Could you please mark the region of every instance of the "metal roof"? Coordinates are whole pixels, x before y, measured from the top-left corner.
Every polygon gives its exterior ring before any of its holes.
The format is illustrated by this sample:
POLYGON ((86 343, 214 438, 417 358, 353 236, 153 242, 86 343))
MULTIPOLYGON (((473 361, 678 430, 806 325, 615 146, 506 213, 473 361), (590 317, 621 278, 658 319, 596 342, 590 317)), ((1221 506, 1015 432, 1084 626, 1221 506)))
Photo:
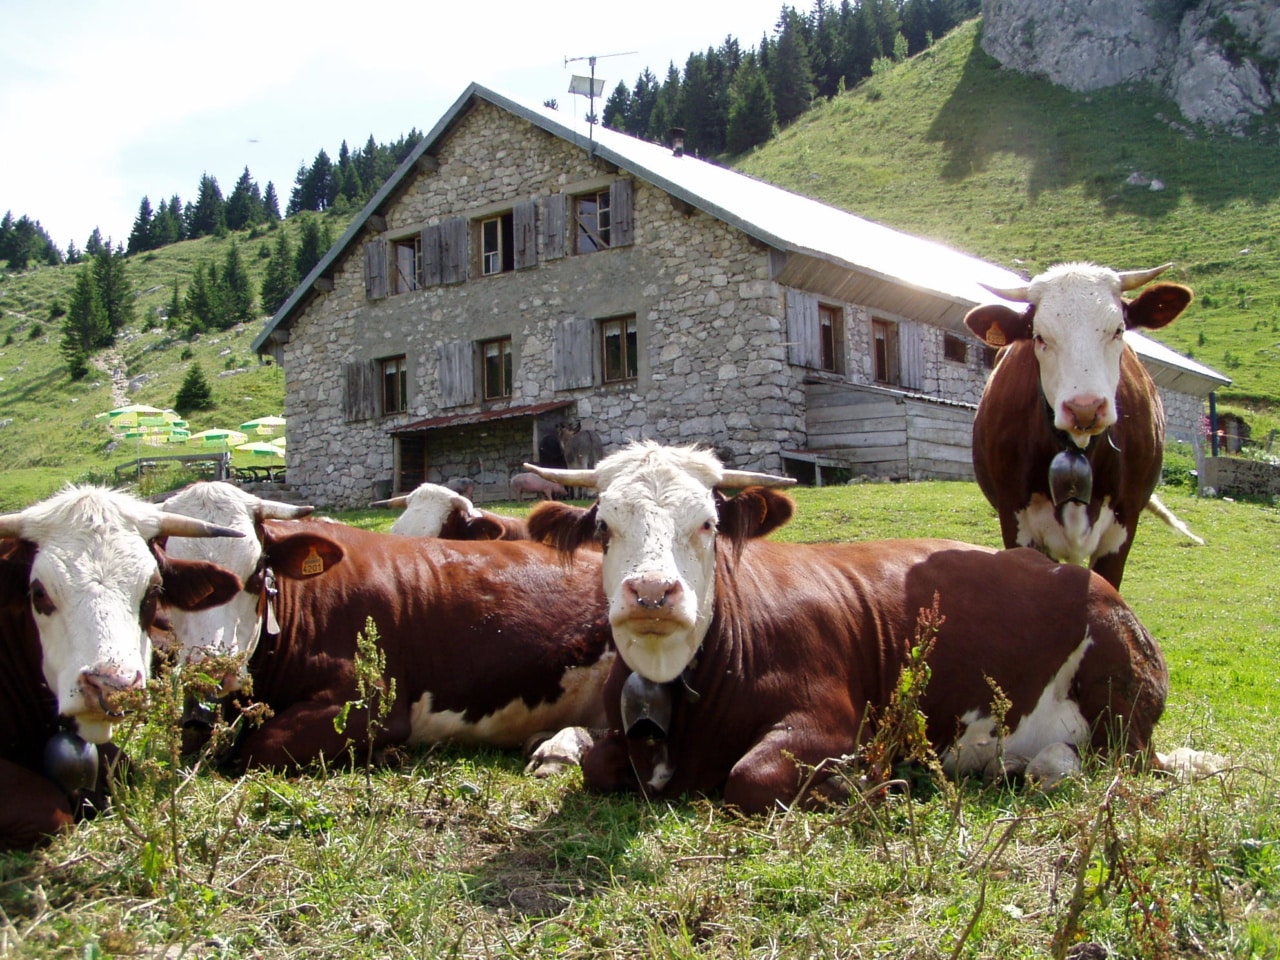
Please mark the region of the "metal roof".
MULTIPOLYGON (((454 126, 479 101, 488 102, 590 152, 788 256, 776 276, 780 282, 959 330, 964 313, 971 307, 994 299, 981 283, 997 287, 1023 286, 1027 279, 1014 272, 933 241, 918 238, 689 155, 677 155, 668 147, 651 143, 538 106, 528 105, 473 82, 385 183, 254 340, 253 350, 263 351, 278 328, 285 326, 311 297, 320 278, 326 276, 362 232, 368 219, 392 201, 424 155, 432 154, 454 126)), ((1145 337, 1131 336, 1129 340, 1164 385, 1203 397, 1230 379, 1145 337)))

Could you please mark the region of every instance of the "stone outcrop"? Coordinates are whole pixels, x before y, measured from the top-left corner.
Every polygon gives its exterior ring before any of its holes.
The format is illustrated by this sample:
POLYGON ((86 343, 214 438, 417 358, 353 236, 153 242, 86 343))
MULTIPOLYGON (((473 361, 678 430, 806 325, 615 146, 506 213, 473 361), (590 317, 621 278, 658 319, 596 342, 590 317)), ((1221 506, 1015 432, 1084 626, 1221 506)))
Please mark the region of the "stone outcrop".
POLYGON ((1187 120, 1235 130, 1280 102, 1280 0, 983 0, 983 49, 1007 68, 1044 77, 1073 91, 1084 92, 1128 82, 1151 82, 1174 100, 1187 120))

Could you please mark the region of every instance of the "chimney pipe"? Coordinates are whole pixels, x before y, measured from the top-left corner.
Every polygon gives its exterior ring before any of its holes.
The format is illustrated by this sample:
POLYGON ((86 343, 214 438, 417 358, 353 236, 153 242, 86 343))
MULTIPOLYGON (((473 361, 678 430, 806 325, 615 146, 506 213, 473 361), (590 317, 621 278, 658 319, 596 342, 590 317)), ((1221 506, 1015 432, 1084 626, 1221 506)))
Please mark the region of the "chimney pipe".
POLYGON ((673 156, 680 157, 684 155, 684 146, 685 128, 677 127, 672 127, 669 132, 673 156))

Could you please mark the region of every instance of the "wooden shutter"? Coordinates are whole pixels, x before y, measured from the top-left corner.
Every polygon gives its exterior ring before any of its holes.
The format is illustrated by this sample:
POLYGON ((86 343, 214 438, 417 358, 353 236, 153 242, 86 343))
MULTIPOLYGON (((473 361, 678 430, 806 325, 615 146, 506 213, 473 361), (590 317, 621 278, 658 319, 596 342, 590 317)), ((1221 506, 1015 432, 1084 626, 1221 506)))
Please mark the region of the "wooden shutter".
POLYGON ((384 299, 388 294, 386 254, 386 245, 382 239, 369 240, 364 244, 366 297, 370 299, 384 299))
POLYGON ((442 229, 440 224, 433 224, 424 228, 421 233, 422 259, 422 283, 424 287, 438 285, 442 282, 442 229))
POLYGON ((632 181, 628 179, 617 179, 610 185, 610 247, 626 246, 633 243, 632 181))
POLYGON ((442 407, 453 407, 473 402, 475 398, 475 370, 473 356, 473 344, 469 341, 456 341, 441 345, 439 353, 439 377, 442 407))
POLYGON ((542 243, 542 253, 544 261, 562 258, 566 251, 565 235, 566 213, 566 198, 564 194, 558 193, 547 196, 542 200, 543 214, 541 221, 542 243))
POLYGON ((460 283, 466 280, 468 272, 468 252, 469 222, 466 218, 456 217, 445 221, 441 225, 441 244, 442 282, 446 284, 460 283))
POLYGON ((563 321, 557 326, 553 348, 553 373, 555 390, 564 390, 593 386, 593 369, 592 365, 595 325, 589 318, 572 318, 563 321))
POLYGON ((786 293, 787 329, 790 364, 818 369, 821 369, 821 345, 817 296, 803 291, 787 288, 786 293))
POLYGON ((537 237, 536 228, 537 206, 535 200, 516 204, 513 208, 514 269, 519 270, 537 266, 537 237))
POLYGON ((377 390, 379 378, 376 361, 356 361, 344 365, 344 382, 343 405, 344 417, 347 422, 371 419, 377 415, 377 390))
POLYGON ((902 321, 898 323, 899 337, 901 387, 917 391, 923 388, 925 363, 924 358, 924 338, 925 330, 922 324, 912 321, 902 321))

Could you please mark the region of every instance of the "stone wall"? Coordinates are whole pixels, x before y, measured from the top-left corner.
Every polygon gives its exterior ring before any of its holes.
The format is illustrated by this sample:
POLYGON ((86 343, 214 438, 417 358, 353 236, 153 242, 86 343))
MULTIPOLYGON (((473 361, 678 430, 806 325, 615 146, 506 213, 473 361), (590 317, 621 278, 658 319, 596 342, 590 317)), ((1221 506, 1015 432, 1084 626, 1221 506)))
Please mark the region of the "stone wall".
POLYGON ((1228 456, 1208 457, 1204 462, 1202 490, 1208 495, 1269 499, 1280 497, 1280 466, 1260 461, 1228 456))

